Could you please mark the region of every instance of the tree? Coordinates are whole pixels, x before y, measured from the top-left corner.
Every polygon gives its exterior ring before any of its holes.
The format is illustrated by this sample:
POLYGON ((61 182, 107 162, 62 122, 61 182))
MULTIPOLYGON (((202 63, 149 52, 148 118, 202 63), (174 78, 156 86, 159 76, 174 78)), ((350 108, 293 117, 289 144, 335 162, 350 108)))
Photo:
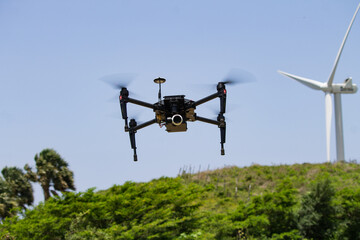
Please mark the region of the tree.
POLYGON ((312 188, 310 193, 304 196, 302 200, 301 207, 298 213, 299 218, 298 223, 298 227, 302 235, 307 238, 312 239, 331 239, 332 235, 335 225, 335 208, 332 204, 332 199, 335 194, 334 190, 329 179, 325 179, 315 184, 312 188))
POLYGON ((33 193, 33 189, 30 182, 29 181, 24 173, 20 168, 14 167, 6 167, 2 169, 2 174, 9 188, 11 196, 17 199, 18 206, 23 207, 21 208, 26 208, 26 205, 30 206, 31 205, 32 205, 34 200, 33 193))
POLYGON ((32 171, 31 167, 30 167, 26 163, 25 168, 27 172, 27 176, 31 181, 35 182, 39 182, 43 190, 44 196, 45 201, 49 199, 51 195, 50 192, 54 195, 58 195, 56 191, 65 192, 70 189, 71 190, 75 190, 74 180, 73 176, 73 172, 68 168, 68 164, 55 150, 51 149, 45 149, 39 153, 35 155, 34 159, 36 164, 36 173, 32 171))
POLYGON ((0 216, 2 219, 12 215, 11 210, 16 207, 20 207, 24 209, 28 206, 32 205, 34 199, 33 196, 33 190, 31 185, 29 181, 22 170, 16 167, 4 167, 1 172, 4 178, 4 179, 0 177, 0 216))
POLYGON ((11 196, 9 187, 5 180, 0 176, 0 218, 3 219, 6 217, 11 216, 11 214, 10 210, 13 208, 18 206, 15 198, 11 196))

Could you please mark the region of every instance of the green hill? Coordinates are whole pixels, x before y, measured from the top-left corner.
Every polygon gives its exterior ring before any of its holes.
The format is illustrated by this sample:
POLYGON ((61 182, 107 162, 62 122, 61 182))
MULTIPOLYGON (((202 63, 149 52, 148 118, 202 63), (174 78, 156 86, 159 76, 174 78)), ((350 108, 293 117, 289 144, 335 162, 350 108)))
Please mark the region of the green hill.
POLYGON ((354 163, 339 162, 331 164, 303 164, 272 166, 228 167, 220 169, 195 173, 180 172, 179 176, 175 178, 164 177, 145 183, 128 182, 120 186, 115 185, 109 189, 96 192, 92 189, 79 193, 67 193, 60 197, 53 198, 15 217, 5 219, 0 226, 0 239, 360 239, 360 165, 354 163))

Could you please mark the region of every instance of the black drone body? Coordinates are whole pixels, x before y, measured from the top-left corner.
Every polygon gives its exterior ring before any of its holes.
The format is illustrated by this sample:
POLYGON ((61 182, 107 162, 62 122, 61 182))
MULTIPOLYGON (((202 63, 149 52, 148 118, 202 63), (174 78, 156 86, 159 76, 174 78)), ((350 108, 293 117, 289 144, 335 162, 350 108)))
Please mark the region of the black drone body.
POLYGON ((131 147, 134 151, 134 161, 137 161, 136 145, 135 138, 135 133, 139 130, 143 128, 156 123, 161 126, 165 126, 167 132, 182 132, 187 131, 187 123, 190 122, 199 121, 215 125, 220 129, 221 147, 221 155, 225 155, 224 146, 225 140, 226 124, 224 115, 226 106, 226 91, 225 84, 229 82, 219 82, 216 87, 217 91, 214 93, 197 101, 193 101, 185 98, 185 95, 164 96, 163 100, 161 100, 161 84, 167 81, 163 78, 158 78, 153 81, 159 85, 158 102, 152 104, 138 100, 129 97, 129 92, 126 87, 122 87, 121 89, 119 98, 122 117, 125 121, 125 132, 129 132, 131 147), (131 103, 152 109, 155 113, 155 118, 138 125, 134 118, 128 122, 127 109, 127 103, 131 103), (196 107, 215 98, 220 98, 220 110, 217 119, 215 120, 199 116, 195 113, 196 107))

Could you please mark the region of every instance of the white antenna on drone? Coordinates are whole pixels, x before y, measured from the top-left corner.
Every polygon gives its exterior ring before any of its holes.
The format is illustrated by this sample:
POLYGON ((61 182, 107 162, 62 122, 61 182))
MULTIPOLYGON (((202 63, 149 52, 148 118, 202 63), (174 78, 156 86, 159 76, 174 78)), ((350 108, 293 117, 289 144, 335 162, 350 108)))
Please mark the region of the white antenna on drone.
POLYGON ((345 160, 344 148, 342 116, 341 95, 345 93, 348 94, 357 92, 357 86, 352 83, 352 78, 350 77, 345 80, 344 83, 333 83, 333 81, 338 63, 344 46, 353 23, 358 12, 360 7, 360 4, 359 4, 354 14, 337 55, 334 65, 327 82, 321 82, 301 77, 280 71, 277 72, 298 81, 303 84, 307 86, 316 90, 321 90, 325 92, 325 102, 326 124, 326 137, 327 157, 327 161, 330 162, 330 135, 331 129, 332 109, 332 105, 331 94, 334 94, 335 110, 336 139, 337 160, 345 160))

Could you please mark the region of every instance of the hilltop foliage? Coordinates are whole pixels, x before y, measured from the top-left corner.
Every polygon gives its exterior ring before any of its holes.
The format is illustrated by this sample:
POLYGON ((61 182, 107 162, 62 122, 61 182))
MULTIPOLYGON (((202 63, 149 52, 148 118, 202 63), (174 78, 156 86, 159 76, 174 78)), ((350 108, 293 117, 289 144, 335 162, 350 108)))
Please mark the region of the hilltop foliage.
POLYGON ((21 216, 6 217, 0 226, 0 238, 5 239, 163 239, 316 239, 359 239, 360 217, 360 166, 355 163, 338 162, 333 164, 304 164, 273 166, 264 166, 254 165, 244 168, 232 167, 195 173, 183 171, 175 178, 161 178, 145 183, 128 182, 120 186, 115 185, 109 189, 97 192, 93 189, 78 193, 73 192, 65 193, 61 196, 55 196, 31 209, 23 210, 21 216))

